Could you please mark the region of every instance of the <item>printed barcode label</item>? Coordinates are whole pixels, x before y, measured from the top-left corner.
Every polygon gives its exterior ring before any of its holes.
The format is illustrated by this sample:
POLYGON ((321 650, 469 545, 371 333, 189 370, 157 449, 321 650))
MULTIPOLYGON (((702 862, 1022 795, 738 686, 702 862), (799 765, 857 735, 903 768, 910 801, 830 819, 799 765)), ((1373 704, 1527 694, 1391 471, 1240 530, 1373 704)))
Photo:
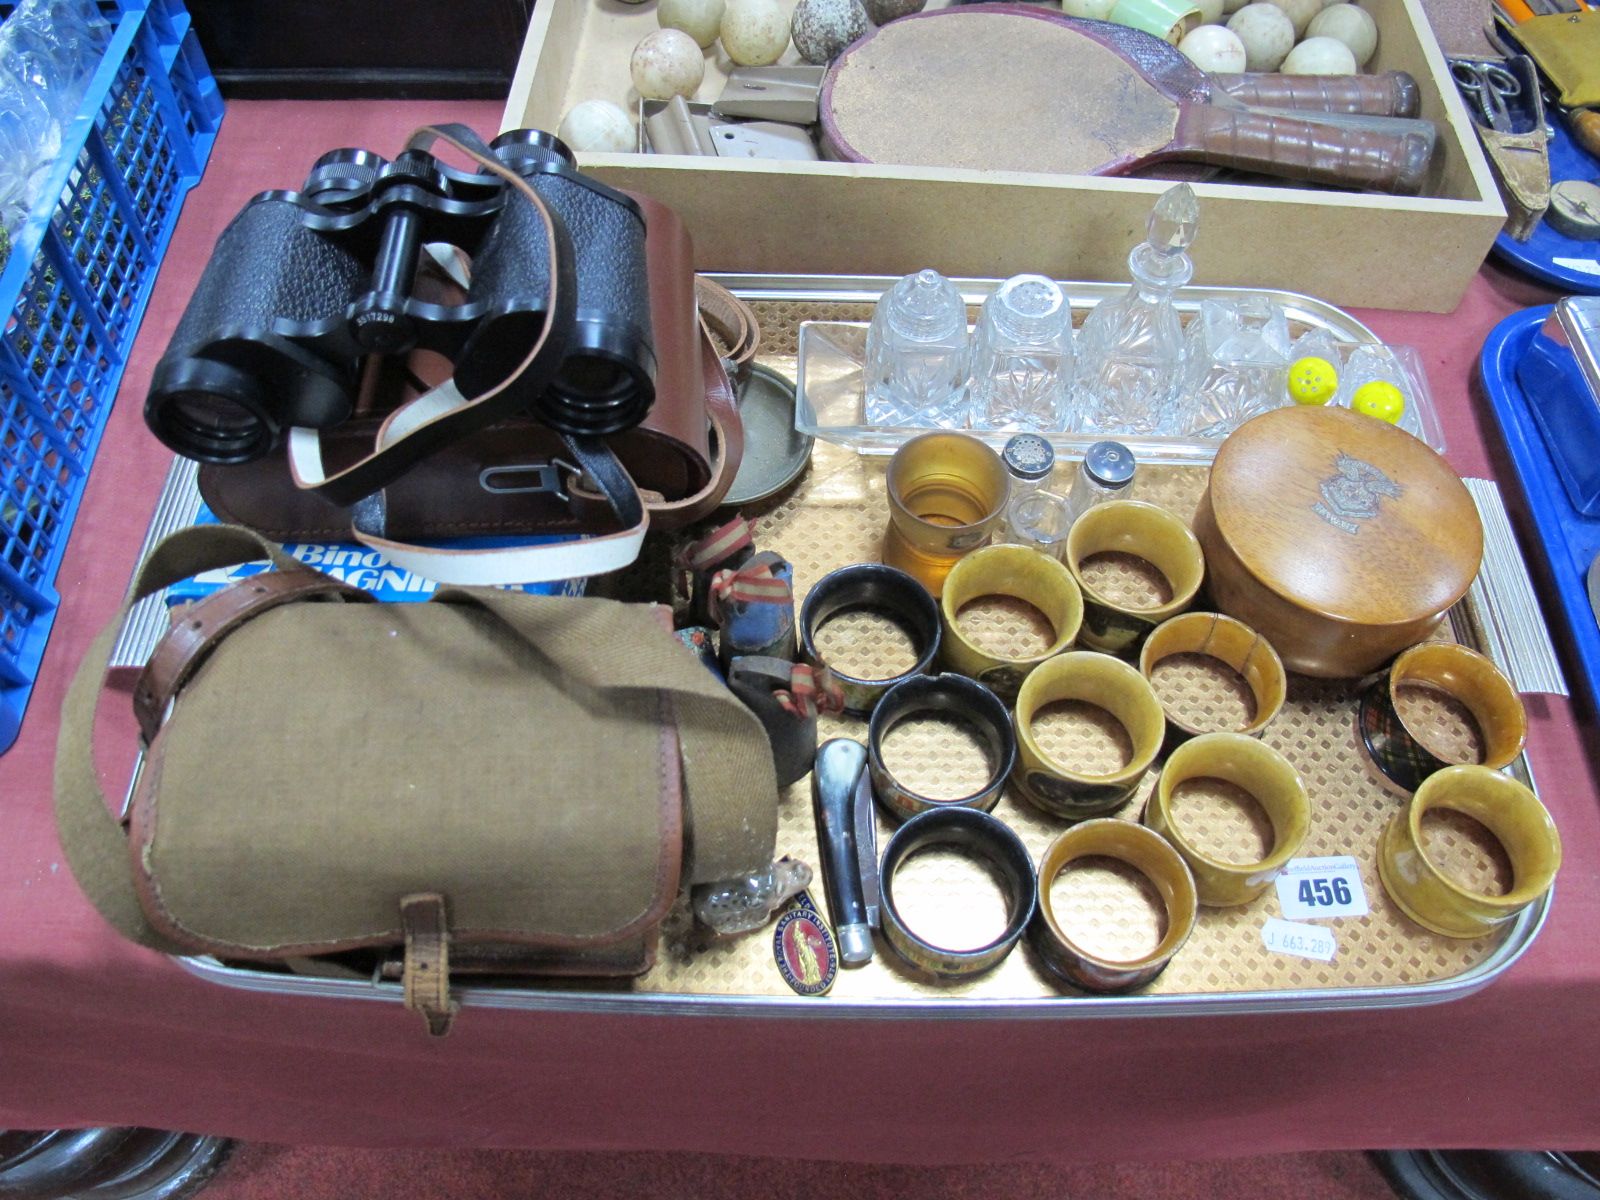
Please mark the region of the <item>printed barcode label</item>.
POLYGON ((1262 927, 1263 944, 1271 951, 1327 962, 1332 961, 1336 951, 1336 941, 1332 931, 1323 927, 1296 923, 1277 918, 1269 918, 1262 927))

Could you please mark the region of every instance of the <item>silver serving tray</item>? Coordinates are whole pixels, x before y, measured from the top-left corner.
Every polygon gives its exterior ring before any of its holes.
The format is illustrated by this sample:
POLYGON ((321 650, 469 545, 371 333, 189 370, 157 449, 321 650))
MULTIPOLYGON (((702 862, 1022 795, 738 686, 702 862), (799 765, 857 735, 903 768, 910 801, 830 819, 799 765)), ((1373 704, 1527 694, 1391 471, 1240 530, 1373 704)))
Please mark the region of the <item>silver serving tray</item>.
MULTIPOLYGON (((1465 998, 1488 986, 1522 956, 1544 925, 1554 896, 1553 890, 1509 924, 1498 947, 1485 959, 1452 978, 1421 983, 1347 988, 1114 996, 1070 995, 1004 1000, 938 996, 912 999, 857 999, 642 992, 569 987, 456 986, 453 993, 466 1006, 548 1012, 625 1013, 653 1016, 707 1016, 910 1019, 1075 1019, 1366 1010, 1424 1006, 1465 998)), ((387 980, 314 977, 228 964, 209 956, 187 956, 175 960, 192 974, 223 986, 277 995, 403 1003, 402 985, 387 980)), ((875 300, 891 280, 879 277, 747 275, 722 274, 711 277, 745 299, 825 303, 875 300)), ((1289 311, 1290 320, 1327 328, 1350 341, 1377 341, 1375 335, 1355 318, 1322 301, 1288 292, 1267 292, 1289 311)), ((1090 306, 1121 291, 1122 284, 1073 283, 1067 289, 1074 306, 1090 306)), ((1186 288, 1178 307, 1195 307, 1204 298, 1225 298, 1236 289, 1186 288)), ((966 294, 979 302, 998 281, 956 280, 966 294)), ((1471 641, 1470 621, 1459 606, 1450 613, 1458 638, 1471 641)), ((1531 788, 1535 786, 1525 754, 1507 770, 1531 788)), ((748 936, 770 938, 770 931, 748 936)))

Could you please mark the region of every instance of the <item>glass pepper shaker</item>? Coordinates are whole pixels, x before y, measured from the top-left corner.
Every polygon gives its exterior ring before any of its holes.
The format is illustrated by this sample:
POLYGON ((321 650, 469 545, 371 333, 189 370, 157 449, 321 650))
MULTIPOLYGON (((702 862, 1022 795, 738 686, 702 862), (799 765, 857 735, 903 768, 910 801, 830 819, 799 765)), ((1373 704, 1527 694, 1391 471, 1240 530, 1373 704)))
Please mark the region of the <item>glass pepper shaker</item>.
POLYGON ((1071 308, 1058 284, 1042 275, 1018 275, 1007 280, 984 302, 973 339, 970 394, 974 429, 1055 431, 1064 428, 1067 396, 1073 369, 1071 308))
POLYGON ((1036 490, 1047 484, 1054 468, 1055 458, 1053 447, 1046 438, 1034 433, 1022 433, 1011 436, 1005 444, 1001 456, 1009 478, 1010 497, 1014 500, 1026 492, 1036 490))
POLYGON ((879 298, 867 335, 865 373, 865 417, 870 426, 966 429, 970 410, 966 387, 969 363, 967 309, 958 287, 934 270, 926 269, 898 280, 879 298))
POLYGON ((1108 500, 1129 498, 1137 466, 1135 457, 1129 448, 1119 442, 1107 440, 1095 443, 1089 447, 1070 488, 1066 502, 1070 521, 1074 521, 1092 506, 1108 500))

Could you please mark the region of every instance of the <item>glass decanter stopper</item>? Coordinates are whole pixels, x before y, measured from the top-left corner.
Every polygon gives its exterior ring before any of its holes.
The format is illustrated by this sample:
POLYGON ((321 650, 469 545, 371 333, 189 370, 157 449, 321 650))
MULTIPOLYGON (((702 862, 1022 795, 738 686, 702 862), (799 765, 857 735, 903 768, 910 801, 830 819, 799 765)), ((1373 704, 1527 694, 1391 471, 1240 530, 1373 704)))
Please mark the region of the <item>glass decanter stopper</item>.
POLYGON ((867 425, 959 429, 967 428, 969 407, 966 388, 969 361, 966 305, 957 287, 934 270, 928 269, 901 278, 879 299, 867 335, 865 374, 865 415, 867 425))
POLYGON ((1080 333, 1077 402, 1081 427, 1088 432, 1129 435, 1173 432, 1170 408, 1180 384, 1184 354, 1183 327, 1172 302, 1173 294, 1191 279, 1194 269, 1186 248, 1193 242, 1198 223, 1198 205, 1191 187, 1181 183, 1165 192, 1155 204, 1147 225, 1147 239, 1130 253, 1128 263, 1133 285, 1121 296, 1092 309, 1080 333))
POLYGON ((1071 308, 1057 283, 1040 275, 1018 275, 1006 280, 984 303, 973 342, 970 394, 973 428, 984 430, 1058 431, 1062 429, 1073 367, 1071 308))

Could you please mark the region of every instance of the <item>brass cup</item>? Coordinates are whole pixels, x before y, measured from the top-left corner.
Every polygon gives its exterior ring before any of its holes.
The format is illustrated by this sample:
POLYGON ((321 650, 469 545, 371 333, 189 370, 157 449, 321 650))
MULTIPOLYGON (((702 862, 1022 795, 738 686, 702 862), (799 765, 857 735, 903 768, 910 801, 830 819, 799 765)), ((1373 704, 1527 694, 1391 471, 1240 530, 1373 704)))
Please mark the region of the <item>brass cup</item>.
POLYGON ((1562 861, 1561 839, 1551 816, 1530 789, 1499 772, 1479 765, 1456 765, 1439 771, 1425 780, 1410 800, 1406 811, 1394 815, 1379 841, 1379 873, 1385 890, 1401 910, 1423 927, 1448 937, 1471 938, 1491 933, 1548 892, 1562 861), (1421 825, 1424 814, 1434 808, 1456 810, 1479 821, 1496 837, 1511 861, 1514 888, 1503 896, 1471 891, 1439 870, 1422 849, 1421 825))
MULTIPOLYGON (((1255 711, 1250 721, 1232 732, 1256 735, 1278 714, 1286 698, 1287 677, 1281 660, 1269 642, 1246 624, 1220 614, 1195 612, 1172 617, 1153 630, 1141 650, 1140 669, 1145 678, 1153 680, 1154 669, 1162 661, 1178 654, 1201 654, 1225 663, 1242 677, 1253 695, 1255 711)), ((1164 706, 1168 722, 1175 733, 1168 746, 1205 732, 1164 706)))
POLYGON ((1150 684, 1130 665, 1102 654, 1074 651, 1052 657, 1034 669, 1023 682, 1016 703, 1014 717, 1018 743, 1018 760, 1014 778, 1023 796, 1045 813, 1072 821, 1112 812, 1132 795, 1162 746, 1165 716, 1150 684), (1049 757, 1036 742, 1031 726, 1040 710, 1056 701, 1082 701, 1105 709, 1125 728, 1133 745, 1132 759, 1122 768, 1108 774, 1089 774, 1049 757))
POLYGON ((1486 656, 1456 643, 1429 641, 1413 646, 1396 657, 1385 677, 1375 682, 1363 695, 1358 706, 1357 725, 1363 743, 1382 774, 1403 791, 1415 791, 1427 778, 1451 764, 1437 757, 1404 722, 1397 697, 1406 684, 1428 684, 1467 706, 1484 740, 1482 765, 1494 771, 1509 765, 1523 750, 1527 728, 1526 711, 1513 685, 1486 656))
POLYGON ((1149 983, 1163 970, 1189 937, 1197 917, 1197 896, 1191 872, 1177 852, 1159 836, 1138 825, 1111 817, 1081 822, 1058 837, 1045 852, 1039 868, 1039 903, 1029 930, 1029 943, 1052 972, 1081 989, 1098 992, 1125 991, 1149 983), (1112 857, 1137 869, 1155 886, 1167 910, 1167 924, 1164 936, 1153 952, 1134 960, 1112 960, 1093 955, 1078 945, 1058 922, 1051 898, 1051 884, 1072 861, 1090 856, 1112 857))
POLYGON ((1200 903, 1214 908, 1246 904, 1264 892, 1302 845, 1310 825, 1310 801, 1296 770, 1281 754, 1252 737, 1235 733, 1212 733, 1199 736, 1177 748, 1168 759, 1143 815, 1144 824, 1171 842, 1193 872, 1200 903), (1172 819, 1173 793, 1182 782, 1205 777, 1220 779, 1249 793, 1268 816, 1274 832, 1273 849, 1258 862, 1240 864, 1213 858, 1195 847, 1172 819))
POLYGON ((1084 647, 1120 654, 1135 647, 1154 627, 1190 606, 1205 576, 1204 558, 1198 539, 1184 522, 1164 508, 1142 501, 1110 501, 1092 507, 1076 520, 1067 538, 1065 561, 1084 593, 1085 616, 1079 639, 1084 647), (1110 552, 1128 553, 1148 561, 1164 576, 1173 593, 1168 602, 1148 608, 1133 608, 1107 598, 1084 581, 1081 564, 1095 555, 1110 552))
POLYGON ((952 670, 979 681, 1004 699, 1014 698, 1023 680, 1035 666, 1073 646, 1083 618, 1082 594, 1071 574, 1059 561, 1040 551, 1017 545, 997 545, 978 549, 958 562, 949 573, 940 602, 944 628, 942 651, 945 664, 952 670), (1051 624, 1054 635, 1051 644, 1039 653, 1020 658, 1000 656, 977 645, 964 634, 957 621, 962 607, 986 595, 1016 598, 1033 605, 1051 624))
POLYGON ((883 546, 883 562, 908 572, 938 598, 951 568, 964 555, 989 541, 1003 513, 1010 481, 1000 457, 988 445, 966 434, 939 432, 921 435, 904 443, 893 456, 886 474, 890 519, 883 546))

